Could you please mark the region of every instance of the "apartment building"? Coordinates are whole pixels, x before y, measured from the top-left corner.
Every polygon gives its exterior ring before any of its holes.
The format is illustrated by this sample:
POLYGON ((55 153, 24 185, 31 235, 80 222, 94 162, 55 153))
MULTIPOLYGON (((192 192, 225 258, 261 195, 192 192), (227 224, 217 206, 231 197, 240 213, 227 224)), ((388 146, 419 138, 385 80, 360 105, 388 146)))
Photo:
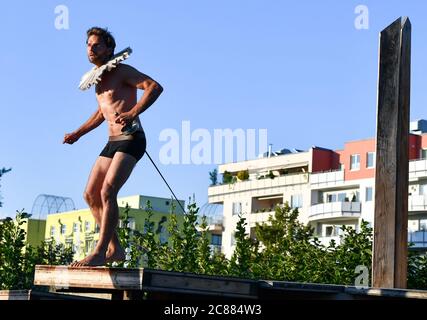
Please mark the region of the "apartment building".
MULTIPOLYGON (((215 226, 214 233, 221 237, 222 251, 227 257, 231 256, 234 249, 234 233, 239 213, 244 214, 248 223, 246 232, 253 237, 256 223, 266 221, 274 212, 275 205, 283 205, 286 201, 292 208, 298 208, 301 222, 312 225, 319 240, 327 245, 332 239, 339 243, 342 225, 351 226, 358 229, 362 219, 373 225, 374 217, 375 171, 375 138, 346 142, 342 150, 332 150, 314 146, 306 151, 284 149, 278 152, 268 152, 258 159, 220 165, 218 169, 219 173, 233 176, 230 183, 212 186, 208 190, 208 203, 223 205, 222 226, 215 226)), ((409 155, 409 202, 408 241, 414 245, 410 248, 421 250, 427 249, 427 120, 417 120, 410 124, 409 155)))

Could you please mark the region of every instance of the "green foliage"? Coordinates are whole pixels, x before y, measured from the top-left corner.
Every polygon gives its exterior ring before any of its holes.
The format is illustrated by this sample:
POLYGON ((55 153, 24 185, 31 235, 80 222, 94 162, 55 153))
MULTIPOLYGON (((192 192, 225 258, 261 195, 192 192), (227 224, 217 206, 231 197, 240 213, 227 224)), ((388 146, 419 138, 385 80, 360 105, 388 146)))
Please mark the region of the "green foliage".
MULTIPOLYGON (((226 259, 222 253, 212 250, 210 244, 206 217, 198 220, 198 208, 194 202, 187 206, 188 210, 183 216, 183 223, 179 225, 174 205, 171 206, 171 212, 167 227, 169 235, 168 243, 161 243, 157 237, 167 219, 162 219, 157 226, 152 219, 153 213, 151 204, 147 202, 146 210, 147 216, 144 222, 144 233, 129 229, 129 206, 126 207, 122 219, 122 226, 118 232, 121 243, 127 250, 126 262, 120 265, 126 267, 143 267, 173 271, 213 275, 226 275, 246 278, 304 282, 354 285, 357 275, 355 271, 358 266, 364 266, 371 270, 372 246, 372 230, 364 220, 361 224, 359 230, 343 226, 340 244, 333 242, 327 246, 322 245, 317 238, 313 236, 313 229, 299 222, 297 209, 291 209, 287 203, 282 207, 276 207, 274 214, 266 222, 256 225, 255 232, 256 238, 252 240, 246 232, 247 225, 245 216, 240 215, 236 228, 235 236, 236 244, 231 260, 226 259)), ((35 248, 25 244, 25 232, 22 228, 29 216, 23 211, 19 211, 15 220, 6 219, 0 223, 0 289, 27 289, 32 287, 35 264, 64 265, 71 263, 73 255, 72 249, 56 243, 52 239, 35 248)), ((410 250, 408 260, 408 288, 427 289, 427 256, 410 250)))
POLYGON ((213 171, 209 172, 209 174, 211 182, 210 186, 214 186, 217 185, 218 181, 218 172, 216 168, 213 171))
POLYGON ((31 252, 26 250, 25 239, 25 231, 20 227, 26 223, 25 219, 30 216, 26 213, 21 211, 16 214, 16 221, 9 218, 0 223, 0 289, 19 289, 28 287, 28 274, 31 268, 31 252))
POLYGON ((208 234, 208 229, 207 220, 206 216, 203 216, 200 226, 200 238, 198 242, 197 255, 196 262, 197 260, 197 268, 200 273, 205 274, 210 274, 212 270, 210 262, 211 252, 209 245, 210 244, 208 234))
POLYGON ((52 241, 48 243, 45 242, 37 248, 33 248, 25 243, 26 234, 23 227, 27 220, 30 216, 22 210, 17 212, 15 220, 8 218, 0 223, 0 290, 25 289, 31 288, 33 283, 34 269, 36 264, 47 264, 52 265, 67 264, 71 263, 73 255, 72 248, 66 248, 62 245, 57 245, 52 241))
POLYGON ((356 266, 361 265, 367 267, 369 270, 369 274, 371 274, 372 254, 372 249, 373 237, 372 228, 369 227, 367 221, 362 221, 358 233, 354 228, 343 226, 341 227, 345 236, 341 236, 341 242, 339 246, 335 248, 334 254, 336 262, 337 262, 336 271, 341 282, 347 284, 354 284, 355 272, 356 266))
POLYGON ((183 225, 181 246, 180 250, 182 259, 180 259, 179 264, 182 271, 187 272, 197 272, 197 256, 198 242, 200 236, 197 229, 197 215, 199 208, 195 205, 197 204, 193 203, 188 205, 188 211, 184 215, 184 220, 183 225))
POLYGON ((233 182, 233 176, 230 172, 226 171, 223 174, 222 183, 225 184, 229 184, 233 182))
POLYGON ((238 172, 237 177, 240 181, 244 181, 249 179, 249 171, 247 170, 242 170, 238 172))
MULTIPOLYGON (((162 244, 154 239, 154 225, 148 216, 145 222, 146 231, 137 244, 137 249, 147 255, 146 262, 147 266, 164 270, 214 275, 226 275, 247 278, 319 283, 354 285, 358 274, 354 272, 358 266, 365 266, 371 272, 372 244, 372 230, 364 220, 357 231, 352 228, 343 226, 340 244, 338 245, 333 241, 327 246, 322 245, 317 238, 313 236, 313 229, 298 220, 298 210, 290 208, 287 202, 283 207, 277 206, 274 213, 265 223, 256 225, 255 234, 257 239, 251 239, 246 232, 247 223, 243 215, 239 216, 235 234, 236 246, 230 261, 220 252, 212 251, 210 247, 206 217, 202 217, 200 225, 197 220, 198 207, 193 202, 188 208, 182 225, 178 225, 178 221, 173 206, 168 224, 169 242, 162 244)), ((408 288, 427 289, 427 256, 418 255, 410 251, 408 269, 408 288)))
POLYGON ((250 278, 253 276, 251 268, 252 257, 254 254, 254 245, 249 237, 246 232, 246 220, 240 213, 239 220, 236 227, 235 237, 236 245, 234 252, 230 261, 230 274, 233 275, 244 278, 250 278))
POLYGON ((407 285, 408 289, 416 289, 427 290, 427 255, 418 253, 413 251, 409 251, 408 258, 408 280, 407 285))

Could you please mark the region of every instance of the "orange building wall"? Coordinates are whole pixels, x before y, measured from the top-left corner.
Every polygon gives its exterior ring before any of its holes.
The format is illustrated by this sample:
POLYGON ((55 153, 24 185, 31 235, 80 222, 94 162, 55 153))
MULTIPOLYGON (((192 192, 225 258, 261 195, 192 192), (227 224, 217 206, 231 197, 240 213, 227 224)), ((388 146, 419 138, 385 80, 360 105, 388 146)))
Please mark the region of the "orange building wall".
MULTIPOLYGON (((345 143, 344 150, 335 151, 339 154, 339 162, 344 165, 344 180, 352 180, 370 178, 375 177, 375 168, 366 168, 367 160, 367 152, 376 152, 375 140, 374 138, 349 142, 345 143), (360 154, 360 170, 350 170, 350 156, 356 154, 360 154)), ((422 137, 417 135, 409 134, 409 160, 418 159, 419 157, 421 146, 427 148, 427 134, 422 137)))
POLYGON ((362 140, 349 142, 345 143, 344 150, 339 151, 340 157, 340 163, 344 165, 344 180, 354 180, 359 179, 372 178, 375 176, 375 172, 374 168, 366 168, 367 158, 367 153, 376 151, 375 143, 375 139, 368 139, 362 140), (356 154, 360 154, 360 170, 350 170, 350 156, 356 154))

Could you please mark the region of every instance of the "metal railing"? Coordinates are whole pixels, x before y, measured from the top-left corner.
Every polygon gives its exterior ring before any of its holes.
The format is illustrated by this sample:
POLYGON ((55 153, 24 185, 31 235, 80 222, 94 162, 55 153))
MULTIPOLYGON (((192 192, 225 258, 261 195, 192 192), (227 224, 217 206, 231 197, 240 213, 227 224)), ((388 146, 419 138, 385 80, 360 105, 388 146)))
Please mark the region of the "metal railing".
POLYGON ((412 243, 413 244, 412 248, 426 248, 427 246, 427 231, 416 231, 414 232, 408 232, 408 243, 412 243))
POLYGON ((324 203, 313 205, 310 207, 308 215, 310 219, 334 218, 344 216, 350 216, 359 217, 361 212, 361 202, 331 202, 329 203, 324 203))

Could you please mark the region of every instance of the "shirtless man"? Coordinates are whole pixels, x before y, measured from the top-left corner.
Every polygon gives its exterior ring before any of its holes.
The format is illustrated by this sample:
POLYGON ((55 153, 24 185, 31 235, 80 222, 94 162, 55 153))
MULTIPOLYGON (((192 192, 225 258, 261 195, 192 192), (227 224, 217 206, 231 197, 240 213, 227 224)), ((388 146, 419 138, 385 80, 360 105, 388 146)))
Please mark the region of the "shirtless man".
MULTIPOLYGON (((123 135, 121 129, 135 120, 140 124, 138 116, 154 103, 164 89, 158 83, 148 76, 125 64, 120 64, 115 68, 103 74, 101 80, 96 86, 96 95, 98 103, 98 109, 81 127, 71 133, 66 134, 62 143, 73 144, 81 137, 97 127, 106 119, 108 125, 109 141, 97 159, 90 174, 84 194, 84 198, 100 228, 99 240, 93 252, 83 260, 73 263, 72 266, 101 266, 108 262, 124 260, 125 253, 119 242, 116 231, 119 215, 117 196, 120 189, 128 179, 135 165, 145 152, 146 144, 144 131, 141 129, 131 135, 123 135), (137 89, 145 90, 141 98, 137 102, 137 89)), ((113 56, 115 47, 115 40, 107 30, 95 27, 87 30, 87 54, 90 62, 98 67, 103 65, 113 56)))

